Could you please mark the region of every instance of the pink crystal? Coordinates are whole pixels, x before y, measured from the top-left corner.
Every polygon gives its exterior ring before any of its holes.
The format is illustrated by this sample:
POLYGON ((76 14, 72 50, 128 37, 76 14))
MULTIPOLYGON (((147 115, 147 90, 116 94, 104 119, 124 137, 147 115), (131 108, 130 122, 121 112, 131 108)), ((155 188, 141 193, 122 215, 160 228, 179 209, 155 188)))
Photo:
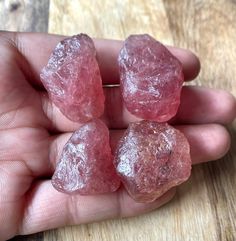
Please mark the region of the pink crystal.
POLYGON ((149 202, 153 201, 162 195, 171 188, 185 181, 189 178, 191 171, 191 167, 190 150, 188 142, 184 135, 179 131, 165 123, 159 123, 151 121, 142 121, 142 122, 130 124, 128 129, 119 143, 117 149, 114 162, 116 167, 117 172, 121 178, 122 182, 133 199, 139 202, 149 202))
POLYGON ((64 115, 73 121, 80 122, 85 122, 94 118, 101 116, 104 110, 104 97, 102 87, 102 82, 98 65, 96 59, 96 52, 94 44, 91 38, 83 33, 75 36, 65 39, 57 45, 52 54, 46 67, 44 67, 40 76, 43 83, 48 92, 51 99, 64 115))
POLYGON ((132 35, 127 38, 122 49, 121 49, 118 60, 120 69, 121 89, 125 105, 130 112, 138 117, 145 119, 158 121, 159 122, 164 122, 168 120, 176 114, 180 101, 180 95, 182 86, 184 79, 182 71, 182 66, 178 59, 171 54, 166 47, 147 34, 142 35, 132 35))
POLYGON ((85 124, 78 130, 74 133, 64 147, 60 159, 57 164, 55 172, 52 178, 52 185, 59 191, 67 193, 78 193, 84 195, 90 195, 116 191, 121 183, 115 171, 115 168, 112 161, 113 159, 109 143, 109 132, 106 126, 99 120, 94 120, 85 124))

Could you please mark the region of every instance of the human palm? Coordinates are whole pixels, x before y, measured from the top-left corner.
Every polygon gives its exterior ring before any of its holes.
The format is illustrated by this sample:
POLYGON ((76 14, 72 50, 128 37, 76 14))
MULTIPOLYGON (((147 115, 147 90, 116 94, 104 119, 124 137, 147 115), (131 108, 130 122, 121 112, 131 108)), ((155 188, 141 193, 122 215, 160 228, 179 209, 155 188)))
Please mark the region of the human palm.
MULTIPOLYGON (((147 204, 137 203, 132 200, 123 188, 114 193, 92 196, 68 195, 58 192, 52 187, 50 179, 63 146, 70 136, 72 132, 79 128, 80 124, 69 121, 50 101, 40 81, 39 75, 42 68, 47 62, 50 53, 55 46, 63 37, 43 34, 9 33, 1 32, 0 37, 0 171, 0 240, 5 240, 19 234, 27 234, 66 225, 83 223, 121 216, 123 217, 137 215, 155 209, 168 201, 173 197, 176 190, 172 189, 154 202, 147 204)), ((180 107, 177 115, 171 122, 184 132, 190 143, 192 160, 193 164, 217 159, 223 156, 228 150, 230 141, 227 131, 221 124, 228 124, 236 117, 236 103, 234 97, 227 92, 200 87, 183 87, 180 107)), ((110 128, 111 144, 113 150, 128 123, 136 119, 123 107, 118 86, 103 89, 106 97, 105 112, 102 118, 110 128)), ((120 41, 96 40, 95 44, 98 52, 98 60, 104 85, 115 85, 119 83, 119 79, 116 59, 121 45, 120 41)), ((197 59, 190 51, 169 47, 170 51, 183 63, 185 79, 190 80, 196 77, 200 67, 197 59)))

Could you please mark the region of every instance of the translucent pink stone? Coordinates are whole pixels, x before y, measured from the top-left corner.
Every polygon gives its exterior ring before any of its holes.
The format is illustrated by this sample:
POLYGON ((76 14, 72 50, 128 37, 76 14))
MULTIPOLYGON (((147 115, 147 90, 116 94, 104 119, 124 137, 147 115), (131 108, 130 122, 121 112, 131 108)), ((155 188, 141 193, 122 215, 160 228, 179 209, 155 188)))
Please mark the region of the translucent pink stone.
POLYGON ((121 89, 125 105, 130 112, 138 117, 145 119, 158 121, 159 122, 164 122, 170 119, 176 114, 180 101, 180 95, 182 86, 184 79, 182 70, 182 66, 178 59, 171 54, 166 47, 147 34, 142 35, 132 35, 127 38, 122 49, 121 49, 118 60, 120 71, 121 85, 121 89))
POLYGON ((159 123, 151 121, 144 121, 130 124, 122 139, 119 142, 116 153, 114 162, 118 173, 125 187, 133 199, 139 202, 151 202, 158 198, 171 188, 185 181, 189 178, 191 171, 191 167, 190 150, 188 142, 184 135, 179 131, 165 123, 159 123))
POLYGON ((83 33, 75 36, 65 39, 59 43, 55 48, 49 59, 47 66, 43 68, 42 72, 40 76, 43 83, 52 101, 66 117, 73 121, 82 123, 97 117, 101 116, 104 110, 104 97, 102 87, 102 82, 98 65, 96 59, 96 52, 94 44, 91 38, 83 33))
POLYGON ((52 185, 59 191, 67 193, 78 193, 84 195, 88 195, 112 192, 118 189, 120 185, 120 180, 116 173, 109 143, 109 132, 106 126, 99 120, 94 120, 84 125, 74 133, 64 147, 56 168, 55 172, 52 178, 52 185))

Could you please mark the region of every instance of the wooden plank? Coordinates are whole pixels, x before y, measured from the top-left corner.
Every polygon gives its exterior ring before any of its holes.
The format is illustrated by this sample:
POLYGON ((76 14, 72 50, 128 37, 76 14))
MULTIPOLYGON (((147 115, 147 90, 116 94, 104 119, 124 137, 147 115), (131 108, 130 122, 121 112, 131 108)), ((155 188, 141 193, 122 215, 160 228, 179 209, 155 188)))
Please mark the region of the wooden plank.
POLYGON ((235 25, 236 19, 236 5, 234 1, 221 0, 217 1, 211 0, 206 2, 204 1, 193 1, 183 0, 180 4, 175 1, 168 0, 164 2, 175 45, 192 49, 194 51, 199 55, 203 67, 198 79, 198 83, 218 88, 222 88, 231 91, 236 95, 236 90, 235 79, 236 69, 234 68, 236 56, 236 47, 235 43, 236 31, 235 25))
MULTIPOLYGON (((236 37, 236 31, 233 25, 236 21, 236 10, 233 1, 226 1, 181 0, 149 1, 137 0, 111 1, 107 0, 101 1, 86 0, 76 1, 62 1, 52 0, 50 6, 49 32, 68 35, 85 32, 94 37, 113 38, 122 39, 132 33, 149 33, 166 43, 189 48, 196 52, 200 57, 203 69, 196 83, 226 89, 236 94, 235 67, 236 54, 234 41, 236 37)), ((223 159, 213 163, 195 166, 190 181, 180 187, 174 200, 157 211, 138 217, 121 220, 112 220, 99 223, 57 229, 57 241, 81 240, 85 241, 92 240, 143 240, 171 240, 175 241, 190 240, 208 241, 215 240, 236 240, 234 219, 236 198, 233 188, 236 184, 235 167, 236 153, 232 151, 223 159)), ((44 241, 55 240, 49 231, 44 234, 44 241)), ((231 132, 234 137, 235 144, 235 134, 231 132)))
POLYGON ((30 0, 4 0, 0 2, 0 30, 17 31, 47 32, 48 28, 48 18, 49 0, 42 0, 38 1, 30 0))
POLYGON ((172 37, 168 25, 168 23, 164 7, 162 1, 154 1, 156 0, 146 1, 127 0, 121 1, 117 0, 111 1, 107 0, 99 1, 91 0, 71 1, 61 0, 63 1, 52 0, 50 3, 50 9, 49 32, 67 35, 72 35, 81 32, 85 32, 94 37, 116 39, 123 39, 131 33, 149 33, 168 44, 172 44, 172 37))

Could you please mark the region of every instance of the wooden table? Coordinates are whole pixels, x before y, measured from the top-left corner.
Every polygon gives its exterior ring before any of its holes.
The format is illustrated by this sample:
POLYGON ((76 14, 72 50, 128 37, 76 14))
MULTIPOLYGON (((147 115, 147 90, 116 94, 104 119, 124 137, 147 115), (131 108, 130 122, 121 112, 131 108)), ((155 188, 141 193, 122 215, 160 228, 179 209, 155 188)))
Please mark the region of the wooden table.
MULTIPOLYGON (((99 1, 91 0, 50 0, 35 1, 31 0, 1 0, 0 5, 0 28, 8 30, 35 31, 47 31, 51 33, 70 35, 80 32, 85 32, 94 37, 104 38, 123 39, 131 33, 148 33, 154 36, 166 44, 189 48, 199 55, 202 63, 202 71, 194 83, 207 86, 226 89, 236 95, 236 2, 232 0, 162 0, 103 0, 99 1)), ((232 241, 236 239, 236 125, 229 127, 233 141, 231 150, 224 158, 215 162, 194 166, 191 179, 179 188, 176 197, 168 204, 158 210, 142 216, 127 219, 111 220, 98 223, 63 228, 24 237, 18 237, 12 240, 29 240, 60 241, 79 240, 83 241, 96 240, 110 241, 115 240, 138 240, 142 241, 149 240, 165 240, 178 241, 189 240, 208 241, 223 240, 232 241)))

